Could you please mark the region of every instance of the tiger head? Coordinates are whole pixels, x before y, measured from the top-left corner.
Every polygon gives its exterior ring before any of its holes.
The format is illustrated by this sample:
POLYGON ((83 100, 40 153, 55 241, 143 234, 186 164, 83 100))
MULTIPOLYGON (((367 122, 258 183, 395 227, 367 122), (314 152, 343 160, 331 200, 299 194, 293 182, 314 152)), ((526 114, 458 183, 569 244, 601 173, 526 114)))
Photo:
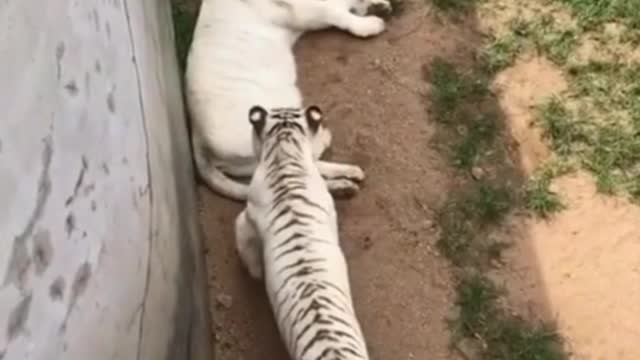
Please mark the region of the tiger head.
POLYGON ((272 108, 268 110, 261 106, 255 105, 249 111, 249 120, 253 127, 256 150, 259 150, 264 142, 275 137, 280 137, 280 138, 297 134, 305 136, 309 141, 315 158, 319 158, 323 150, 328 147, 331 140, 331 134, 322 124, 324 117, 320 108, 314 105, 303 108, 272 108))

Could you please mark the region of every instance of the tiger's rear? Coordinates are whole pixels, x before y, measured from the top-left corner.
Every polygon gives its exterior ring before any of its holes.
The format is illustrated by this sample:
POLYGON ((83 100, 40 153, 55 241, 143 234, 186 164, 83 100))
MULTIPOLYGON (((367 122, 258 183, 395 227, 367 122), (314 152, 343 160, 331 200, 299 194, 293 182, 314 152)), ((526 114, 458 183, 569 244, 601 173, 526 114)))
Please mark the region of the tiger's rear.
POLYGON ((239 253, 254 278, 265 277, 266 287, 282 337, 292 358, 296 360, 332 360, 369 359, 367 349, 353 306, 345 258, 339 244, 334 202, 314 162, 309 138, 319 127, 323 115, 317 107, 266 110, 255 106, 249 111, 260 161, 250 185, 247 206, 236 221, 236 240, 239 253))

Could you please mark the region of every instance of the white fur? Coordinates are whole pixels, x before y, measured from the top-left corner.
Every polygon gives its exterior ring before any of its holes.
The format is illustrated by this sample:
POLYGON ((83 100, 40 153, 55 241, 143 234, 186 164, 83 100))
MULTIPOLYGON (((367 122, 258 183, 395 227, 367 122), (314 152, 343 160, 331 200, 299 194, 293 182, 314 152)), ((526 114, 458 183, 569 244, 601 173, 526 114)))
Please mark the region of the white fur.
MULTIPOLYGON (((259 163, 250 184, 246 207, 236 219, 236 244, 239 255, 252 277, 259 279, 264 277, 266 288, 282 337, 293 360, 306 360, 323 358, 341 360, 369 360, 365 340, 353 307, 346 260, 340 246, 335 205, 313 156, 310 140, 299 132, 293 131, 295 139, 291 140, 276 133, 266 140, 259 163)), ((296 121, 304 128, 306 134, 311 133, 306 123, 300 118, 296 121)), ((306 115, 312 118, 321 119, 320 113, 306 115)), ((263 133, 267 133, 270 127, 268 123, 263 133)))
MULTIPOLYGON (((362 16, 371 4, 389 5, 388 0, 203 0, 187 64, 186 79, 186 94, 192 122, 192 133, 195 161, 199 174, 214 191, 236 200, 246 200, 247 185, 229 177, 251 177, 256 166, 256 157, 253 150, 251 128, 247 118, 249 108, 257 103, 267 107, 301 107, 302 97, 297 86, 296 66, 292 51, 293 44, 303 32, 335 26, 362 37, 377 35, 384 30, 384 22, 375 16, 362 16), (361 15, 351 14, 350 9, 361 15)), ((364 174, 358 166, 323 162, 322 168, 330 170, 332 176, 325 176, 332 192, 357 192, 357 182, 363 180, 364 174)), ((331 133, 324 128, 312 139, 314 158, 318 159, 331 144, 331 133)))

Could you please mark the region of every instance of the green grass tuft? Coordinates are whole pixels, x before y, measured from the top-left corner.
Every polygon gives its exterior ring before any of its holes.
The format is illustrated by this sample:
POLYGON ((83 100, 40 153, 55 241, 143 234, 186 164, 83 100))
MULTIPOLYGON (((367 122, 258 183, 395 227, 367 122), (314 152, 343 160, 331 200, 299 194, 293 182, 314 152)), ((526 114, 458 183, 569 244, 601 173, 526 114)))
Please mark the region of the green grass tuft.
POLYGON ((570 112, 563 103, 561 99, 557 97, 552 97, 545 103, 538 107, 538 122, 542 128, 545 137, 549 139, 553 150, 562 155, 569 155, 573 150, 575 143, 585 140, 584 130, 573 120, 570 112))
POLYGON ((463 276, 456 289, 457 298, 456 303, 460 310, 459 315, 454 323, 459 334, 465 337, 478 339, 482 343, 479 358, 489 360, 564 360, 568 357, 562 350, 562 341, 553 327, 542 323, 533 324, 513 315, 507 313, 497 304, 501 293, 492 282, 484 276, 477 274, 463 276))
POLYGON ((474 185, 469 192, 461 194, 457 199, 451 201, 440 210, 438 217, 438 221, 441 231, 437 245, 442 254, 455 264, 484 263, 495 258, 498 252, 503 249, 505 245, 498 245, 494 242, 489 242, 480 235, 489 226, 499 224, 515 204, 515 197, 510 189, 505 187, 499 187, 487 182, 481 182, 474 185))
MULTIPOLYGON (((595 176, 598 192, 612 194, 622 191, 637 199, 637 180, 640 175, 640 84, 640 65, 614 62, 592 61, 585 64, 568 67, 570 90, 561 98, 555 97, 538 107, 537 122, 541 127, 553 150, 562 157, 577 160, 595 176), (565 105, 565 101, 571 101, 577 110, 571 110, 565 105)), ((547 203, 548 194, 544 191, 544 186, 535 186, 530 189, 531 199, 538 199, 537 203, 547 203)))
POLYGON ((459 11, 463 10, 466 11, 473 7, 479 0, 431 0, 434 5, 438 8, 442 10, 449 11, 459 11))
POLYGON ((474 192, 472 192, 468 201, 467 213, 474 219, 478 219, 481 224, 497 224, 501 222, 508 211, 512 208, 513 202, 513 197, 507 188, 497 187, 488 183, 481 183, 476 188, 474 192))
POLYGON ((480 57, 487 72, 490 73, 495 73, 512 65, 516 59, 523 46, 521 37, 514 32, 513 33, 507 34, 494 40, 480 52, 480 57))
POLYGON ((496 301, 498 300, 500 293, 493 283, 487 278, 478 274, 465 276, 457 285, 456 290, 456 305, 460 308, 459 316, 457 320, 458 330, 463 336, 472 337, 488 332, 490 326, 497 314, 496 301))
POLYGON ((543 175, 540 177, 532 179, 526 188, 525 193, 525 207, 539 216, 543 218, 547 218, 552 214, 565 209, 565 206, 558 194, 550 190, 550 187, 552 178, 543 175))
POLYGON ((616 21, 623 23, 633 29, 640 29, 640 2, 635 0, 555 0, 571 7, 578 20, 584 27, 589 28, 609 22, 616 21))
POLYGON ((429 66, 429 70, 425 72, 426 80, 430 82, 432 87, 431 102, 432 110, 435 114, 437 120, 443 123, 450 123, 461 119, 469 120, 465 113, 461 111, 462 105, 472 102, 477 102, 482 99, 490 93, 488 80, 486 76, 479 76, 476 74, 463 74, 458 72, 453 64, 441 58, 435 58, 429 66))
POLYGON ((453 145, 453 162, 456 167, 463 170, 470 170, 475 164, 480 155, 490 147, 496 137, 497 129, 495 115, 487 114, 482 114, 472 123, 464 127, 464 133, 461 141, 453 145))

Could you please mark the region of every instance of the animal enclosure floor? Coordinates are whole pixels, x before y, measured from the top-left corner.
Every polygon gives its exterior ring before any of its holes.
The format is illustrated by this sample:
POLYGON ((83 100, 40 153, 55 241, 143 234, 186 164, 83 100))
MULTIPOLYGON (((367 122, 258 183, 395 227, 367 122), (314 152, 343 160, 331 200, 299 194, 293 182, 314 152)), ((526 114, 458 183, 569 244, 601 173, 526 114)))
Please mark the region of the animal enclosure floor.
MULTIPOLYGON (((390 23, 388 32, 376 39, 362 40, 334 31, 304 36, 297 49, 300 81, 307 104, 316 103, 324 110, 327 123, 334 135, 330 159, 360 164, 368 176, 360 193, 353 199, 337 201, 341 241, 349 266, 355 304, 373 359, 451 359, 448 348, 449 337, 444 317, 451 311, 452 295, 445 260, 439 258, 434 248, 436 238, 433 209, 447 190, 447 167, 429 143, 435 131, 427 116, 422 91, 424 83, 420 67, 436 55, 455 50, 457 40, 450 37, 447 29, 425 20, 424 12, 415 10, 390 23)), ((251 280, 242 267, 234 248, 233 222, 241 208, 239 204, 220 198, 204 186, 199 185, 200 219, 206 239, 216 338, 216 360, 287 360, 262 284, 251 280)))
MULTIPOLYGON (((359 164, 368 176, 359 194, 351 199, 337 201, 341 242, 348 261, 355 306, 373 359, 421 360, 460 359, 450 348, 451 332, 446 321, 456 316, 451 266, 434 248, 439 235, 436 212, 460 186, 449 159, 435 147, 439 126, 429 112, 430 87, 425 80, 424 66, 438 56, 462 66, 473 61, 473 54, 482 43, 479 20, 474 16, 456 22, 439 16, 424 0, 409 1, 403 15, 390 21, 387 32, 377 38, 361 40, 335 30, 303 36, 296 49, 299 79, 307 105, 316 104, 322 108, 334 137, 329 159, 359 164)), ((497 236, 516 243, 506 254, 507 263, 492 276, 509 291, 508 306, 522 315, 529 312, 549 320, 556 320, 574 359, 638 359, 640 335, 632 326, 640 314, 640 291, 630 286, 640 280, 637 218, 640 210, 632 204, 595 194, 592 180, 580 173, 557 180, 554 185, 564 197, 568 210, 547 221, 512 213, 497 236)), ((242 205, 219 197, 201 183, 198 189, 201 225, 205 237, 217 360, 288 360, 268 303, 263 284, 250 280, 235 251, 233 225, 242 205)), ((509 140, 517 145, 509 156, 527 177, 550 153, 538 133, 530 128, 531 107, 564 87, 561 73, 544 61, 522 60, 495 77, 500 110, 505 113, 509 140)))

